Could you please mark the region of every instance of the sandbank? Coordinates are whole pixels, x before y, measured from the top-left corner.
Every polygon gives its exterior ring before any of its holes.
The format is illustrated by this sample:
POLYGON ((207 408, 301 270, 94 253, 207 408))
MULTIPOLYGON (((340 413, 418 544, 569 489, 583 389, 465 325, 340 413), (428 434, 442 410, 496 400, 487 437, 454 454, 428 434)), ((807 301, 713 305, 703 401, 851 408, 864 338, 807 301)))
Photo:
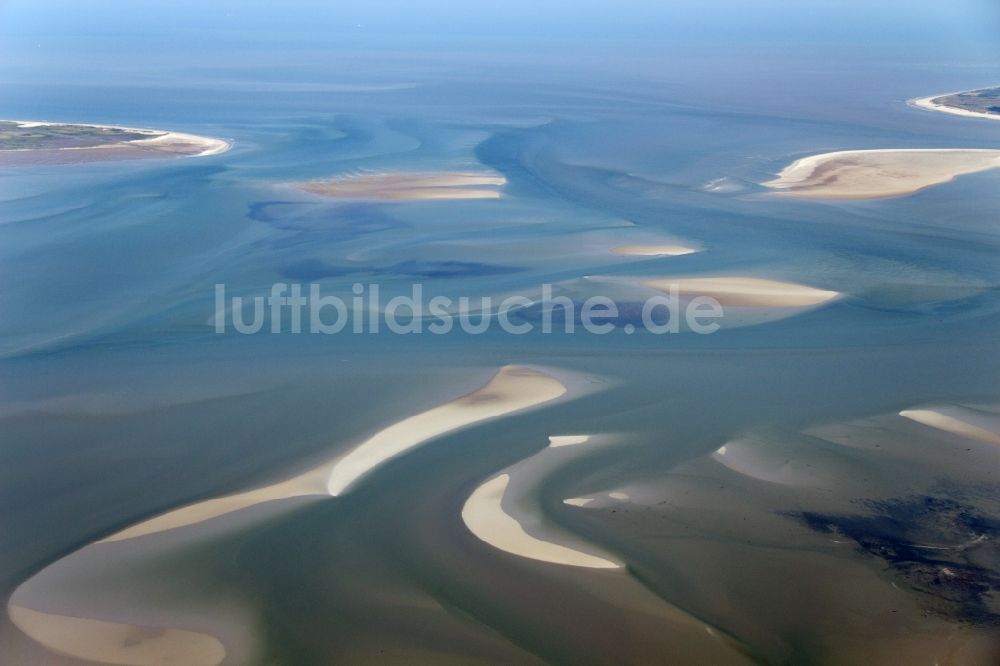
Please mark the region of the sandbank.
POLYGON ((397 173, 377 173, 350 175, 326 180, 317 180, 292 185, 306 192, 334 198, 372 200, 401 200, 495 199, 500 197, 499 187, 507 183, 503 176, 471 173, 397 173))
POLYGON ((120 541, 196 524, 267 502, 298 497, 324 497, 340 495, 353 483, 382 463, 430 439, 483 420, 514 412, 558 398, 566 392, 566 387, 556 379, 540 371, 520 366, 505 366, 483 387, 453 401, 404 419, 374 434, 345 455, 335 457, 318 466, 292 478, 264 487, 196 503, 173 510, 137 524, 107 537, 104 541, 120 541))
POLYGON ((480 485, 467 500, 462 510, 462 518, 469 530, 479 539, 501 550, 532 559, 564 565, 597 568, 621 568, 615 562, 534 537, 526 532, 521 523, 504 511, 502 503, 510 478, 509 474, 503 473, 480 485))
POLYGON ((697 252, 697 249, 680 245, 661 244, 663 245, 625 245, 612 248, 611 253, 626 256, 680 256, 697 252))
POLYGON ((330 473, 327 485, 328 494, 335 496, 341 494, 355 481, 383 462, 425 441, 474 423, 518 411, 556 399, 566 393, 566 387, 554 377, 534 369, 518 366, 505 366, 483 387, 463 397, 401 421, 381 431, 351 451, 336 463, 330 473))
POLYGON ((861 200, 903 196, 937 185, 949 182, 960 176, 1000 168, 1000 150, 986 149, 886 149, 843 151, 819 154, 797 160, 780 172, 778 178, 762 183, 784 197, 833 200, 861 200))
MULTIPOLYGON (((108 600, 94 604, 93 618, 88 601, 74 600, 69 588, 64 597, 62 577, 71 581, 95 562, 108 562, 107 557, 140 558, 163 547, 163 543, 138 541, 123 547, 116 543, 204 522, 255 506, 249 517, 259 516, 265 505, 282 507, 272 502, 297 497, 323 498, 344 493, 349 486, 381 463, 429 439, 473 423, 522 410, 558 398, 568 391, 560 381, 541 371, 519 366, 505 366, 480 388, 454 400, 398 422, 376 433, 342 457, 334 458, 295 477, 265 487, 192 504, 161 515, 128 528, 59 560, 20 586, 8 608, 13 622, 38 643, 61 654, 112 664, 214 666, 227 657, 223 641, 209 634, 165 626, 161 620, 145 618, 144 625, 107 621, 108 600), (34 609, 35 603, 53 603, 52 592, 59 611, 55 613, 34 609), (68 603, 74 608, 68 612, 63 606, 68 603)), ((200 627, 207 623, 183 614, 180 621, 200 627)), ((587 437, 569 436, 562 441, 563 446, 587 437)), ((238 653, 248 651, 241 641, 233 644, 238 653)), ((178 533, 183 540, 188 533, 178 533)))
POLYGON ((1000 416, 977 411, 953 405, 948 405, 930 408, 903 410, 898 415, 924 425, 953 434, 993 444, 1000 444, 1000 416))
POLYGON ((584 443, 590 440, 590 435, 555 435, 549 437, 549 446, 555 448, 576 445, 584 443))
POLYGON ((574 548, 570 544, 588 547, 570 535, 563 534, 544 523, 535 504, 534 491, 549 473, 559 468, 575 456, 574 452, 564 450, 592 441, 590 435, 555 435, 549 437, 549 446, 509 467, 476 488, 462 508, 462 518, 467 528, 480 540, 496 548, 515 555, 544 562, 590 568, 621 568, 620 564, 609 559, 574 548))
POLYGON ((825 290, 799 284, 752 277, 727 276, 723 277, 660 278, 642 281, 642 285, 668 293, 675 287, 682 298, 694 298, 700 296, 714 297, 722 306, 769 308, 800 308, 817 306, 841 296, 838 292, 825 290))
POLYGON ((225 660, 226 652, 222 642, 210 635, 181 629, 134 625, 48 613, 10 604, 7 611, 14 625, 38 643, 59 654, 102 663, 136 666, 215 666, 225 660))

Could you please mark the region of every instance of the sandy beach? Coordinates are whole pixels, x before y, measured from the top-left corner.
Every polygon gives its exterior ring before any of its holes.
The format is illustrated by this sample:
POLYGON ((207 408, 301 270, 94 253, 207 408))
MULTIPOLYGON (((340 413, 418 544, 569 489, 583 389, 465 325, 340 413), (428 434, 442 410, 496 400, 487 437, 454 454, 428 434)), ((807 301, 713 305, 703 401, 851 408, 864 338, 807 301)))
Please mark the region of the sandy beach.
POLYGON ((496 199, 501 196, 498 188, 506 184, 506 178, 498 175, 467 173, 401 173, 376 173, 351 175, 325 180, 318 180, 292 185, 303 191, 328 197, 347 199, 408 201, 427 200, 496 199))
POLYGON ((153 149, 162 152, 181 156, 202 157, 220 154, 225 152, 231 148, 231 144, 225 140, 177 132, 168 132, 162 135, 136 141, 128 142, 128 146, 134 146, 153 149))
POLYGON ((905 196, 933 186, 949 182, 959 176, 1000 168, 1000 150, 986 149, 887 149, 872 150, 840 151, 815 155, 797 160, 781 171, 777 178, 762 184, 784 197, 827 200, 861 200, 905 196))
POLYGON ((944 99, 962 93, 947 93, 945 94, 908 100, 908 105, 918 108, 926 110, 946 113, 959 116, 979 118, 994 120, 1000 120, 1000 114, 976 111, 948 105, 942 102, 944 99))

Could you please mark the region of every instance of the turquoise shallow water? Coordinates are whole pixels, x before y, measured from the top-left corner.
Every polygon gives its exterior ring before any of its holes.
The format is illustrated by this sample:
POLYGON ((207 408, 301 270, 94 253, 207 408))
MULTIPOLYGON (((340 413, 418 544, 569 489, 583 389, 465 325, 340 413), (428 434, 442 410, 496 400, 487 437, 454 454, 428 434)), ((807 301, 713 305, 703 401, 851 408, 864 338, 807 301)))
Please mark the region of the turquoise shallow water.
MULTIPOLYGON (((978 174, 901 199, 833 203, 775 200, 758 185, 795 158, 818 152, 863 148, 996 147, 1000 125, 908 108, 907 98, 995 83, 999 72, 970 47, 939 62, 914 36, 868 52, 795 42, 770 47, 652 44, 624 51, 602 42, 590 58, 579 42, 519 45, 451 43, 440 51, 381 40, 343 45, 280 42, 244 61, 213 48, 172 59, 156 43, 131 66, 112 57, 107 80, 76 79, 69 55, 33 59, 22 74, 4 65, 0 117, 108 123, 186 131, 230 139, 232 151, 207 158, 10 169, 0 172, 0 502, 3 507, 0 582, 6 592, 52 561, 112 531, 167 508, 288 476, 394 421, 473 390, 497 367, 511 363, 571 370, 602 383, 598 394, 443 437, 379 470, 341 503, 326 502, 156 563, 177 583, 171 602, 201 600, 206 586, 256 609, 263 653, 290 664, 350 661, 374 646, 488 660, 608 663, 631 640, 628 623, 616 625, 615 606, 586 595, 590 580, 493 553, 463 530, 456 510, 478 482, 542 447, 549 433, 586 432, 622 434, 620 453, 586 457, 538 493, 550 518, 627 559, 648 589, 730 634, 753 659, 821 658, 826 617, 807 627, 782 622, 782 601, 771 603, 773 641, 712 609, 741 607, 687 590, 665 543, 640 539, 651 528, 567 514, 558 497, 662 478, 747 431, 789 432, 942 402, 1000 402, 1000 293, 998 171, 978 174), (213 330, 214 284, 246 296, 266 294, 275 281, 319 283, 327 293, 348 296, 353 283, 378 283, 386 295, 405 293, 413 282, 447 297, 532 293, 543 283, 578 283, 583 276, 658 277, 718 274, 786 280, 844 293, 844 298, 796 317, 707 335, 590 334, 374 335, 217 334, 213 330), (507 179, 501 199, 476 201, 344 202, 307 197, 285 183, 359 172, 466 170, 499 173, 507 179), (705 248, 697 254, 636 260, 610 255, 609 248, 663 237, 705 248), (606 638, 576 637, 543 601, 562 595, 581 604, 576 622, 606 628, 606 638), (439 603, 448 616, 425 618, 391 596, 439 603)), ((4 624, 0 641, 21 650, 26 639, 4 624)), ((785 545, 813 552, 814 544, 798 532, 785 545)))

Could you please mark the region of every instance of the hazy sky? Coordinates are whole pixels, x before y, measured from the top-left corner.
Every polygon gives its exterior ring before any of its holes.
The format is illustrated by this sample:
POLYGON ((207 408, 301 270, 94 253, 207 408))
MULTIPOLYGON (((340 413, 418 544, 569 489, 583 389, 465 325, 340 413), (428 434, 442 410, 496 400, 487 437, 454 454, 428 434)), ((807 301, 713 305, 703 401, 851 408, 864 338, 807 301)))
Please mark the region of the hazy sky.
POLYGON ((994 0, 795 0, 530 0, 479 1, 463 0, 353 0, 349 2, 306 0, 275 2, 268 0, 97 0, 0 0, 0 34, 6 40, 68 39, 73 41, 113 34, 124 39, 141 35, 161 35, 169 31, 190 36, 206 30, 220 35, 245 32, 322 34, 392 33, 444 37, 457 34, 507 36, 538 35, 558 38, 577 35, 612 35, 648 39, 665 38, 782 37, 827 39, 904 38, 939 32, 950 37, 963 33, 974 41, 1000 35, 1000 4, 994 0))
POLYGON ((334 61, 336 54, 406 60, 407 54, 447 53, 451 63, 524 61, 539 53, 538 64, 589 58, 592 64, 638 52, 655 65, 658 58, 744 59, 742 51, 751 50, 754 58, 841 58, 849 68, 868 57, 904 59, 911 62, 972 63, 985 69, 998 62, 1000 51, 1000 1, 996 0, 752 0, 505 0, 499 3, 464 0, 360 0, 344 1, 294 0, 279 2, 268 0, 0 0, 0 83, 19 81, 75 82, 129 69, 149 75, 168 67, 288 65, 334 61))

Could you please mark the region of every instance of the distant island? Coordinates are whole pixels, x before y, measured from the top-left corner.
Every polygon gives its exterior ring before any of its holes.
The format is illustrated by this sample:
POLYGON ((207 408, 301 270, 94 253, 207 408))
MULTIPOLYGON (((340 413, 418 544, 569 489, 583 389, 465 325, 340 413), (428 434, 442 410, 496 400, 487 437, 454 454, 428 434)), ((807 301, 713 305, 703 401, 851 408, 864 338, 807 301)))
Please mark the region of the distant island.
POLYGON ((230 143, 220 139, 176 132, 102 125, 58 123, 35 121, 2 120, 0 124, 0 166, 25 166, 49 164, 64 164, 102 161, 215 155, 230 149, 230 143))
POLYGON ((920 108, 959 115, 995 119, 1000 119, 1000 87, 992 87, 970 91, 954 93, 911 100, 912 105, 920 108))

